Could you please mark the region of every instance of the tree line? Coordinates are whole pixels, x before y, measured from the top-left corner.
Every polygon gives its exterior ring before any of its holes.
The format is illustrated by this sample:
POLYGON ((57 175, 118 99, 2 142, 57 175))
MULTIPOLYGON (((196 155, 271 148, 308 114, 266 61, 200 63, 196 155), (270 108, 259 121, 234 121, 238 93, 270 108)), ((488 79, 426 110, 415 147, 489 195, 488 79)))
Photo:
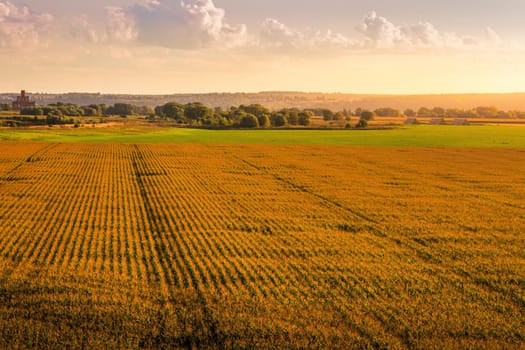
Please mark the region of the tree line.
POLYGON ((44 106, 24 107, 19 113, 23 115, 46 116, 56 116, 60 117, 64 116, 68 116, 72 117, 76 116, 101 117, 103 116, 118 115, 128 116, 133 115, 150 115, 154 113, 153 108, 146 106, 138 106, 130 104, 119 103, 109 106, 105 104, 94 104, 83 106, 79 106, 75 104, 58 102, 44 106))
POLYGON ((181 104, 174 102, 170 102, 155 108, 155 116, 165 120, 171 120, 181 124, 188 124, 196 126, 225 127, 258 128, 293 126, 307 126, 311 124, 311 119, 314 115, 313 111, 309 110, 301 110, 294 108, 290 108, 273 111, 259 104, 245 105, 241 105, 237 107, 231 107, 228 111, 218 107, 212 109, 205 106, 201 103, 195 103, 181 104))
MULTIPOLYGON (((402 111, 389 107, 367 110, 360 108, 354 110, 346 109, 335 111, 325 108, 310 108, 306 109, 288 108, 277 110, 271 110, 259 104, 242 105, 225 110, 220 107, 210 108, 201 103, 197 102, 182 104, 175 102, 171 102, 152 108, 148 106, 140 106, 124 103, 117 103, 109 106, 105 104, 94 104, 79 106, 75 104, 58 102, 53 104, 23 108, 20 114, 35 116, 45 116, 48 124, 72 123, 72 120, 65 117, 102 117, 116 115, 124 117, 136 115, 145 116, 150 120, 160 119, 193 126, 222 127, 260 128, 295 126, 307 126, 311 124, 313 116, 320 116, 326 121, 346 121, 346 126, 351 127, 350 122, 353 117, 359 117, 355 127, 367 127, 367 122, 377 117, 442 117, 471 118, 475 117, 490 118, 525 118, 525 111, 502 111, 495 107, 487 107, 481 106, 470 109, 445 108, 439 107, 430 108, 422 107, 417 110, 409 109, 402 111)), ((0 109, 7 110, 11 107, 7 104, 1 104, 0 109)))

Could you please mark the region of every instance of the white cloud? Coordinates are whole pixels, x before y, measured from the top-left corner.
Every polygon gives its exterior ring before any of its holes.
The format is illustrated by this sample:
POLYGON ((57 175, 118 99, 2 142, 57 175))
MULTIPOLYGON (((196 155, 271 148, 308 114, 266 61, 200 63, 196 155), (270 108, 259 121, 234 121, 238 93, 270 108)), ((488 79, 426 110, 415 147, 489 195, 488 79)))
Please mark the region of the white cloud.
POLYGON ((260 33, 260 37, 262 41, 263 46, 282 48, 280 47, 294 47, 296 48, 300 46, 304 40, 304 36, 301 32, 293 30, 284 24, 275 19, 271 18, 268 18, 263 21, 262 25, 262 29, 260 33))
POLYGON ((371 11, 364 19, 362 24, 357 29, 361 32, 378 48, 390 48, 401 41, 401 32, 400 28, 396 26, 385 18, 377 15, 376 12, 371 11))
POLYGON ((486 26, 485 31, 485 41, 491 45, 495 47, 503 45, 503 41, 499 35, 491 28, 486 26))
POLYGON ((107 37, 111 40, 125 42, 131 41, 137 38, 138 32, 134 18, 122 8, 116 7, 106 7, 107 28, 106 29, 107 37))
POLYGON ((104 40, 105 36, 100 34, 92 24, 88 20, 87 16, 84 15, 73 18, 71 21, 68 29, 70 34, 74 39, 86 42, 95 43, 100 42, 104 40))
MULTIPOLYGON (((31 47, 43 42, 58 46, 68 40, 63 36, 73 37, 80 45, 95 44, 116 47, 136 48, 140 47, 149 48, 183 49, 196 50, 204 48, 247 48, 246 52, 273 52, 287 53, 328 52, 332 53, 364 50, 381 52, 386 50, 399 51, 434 50, 459 50, 504 48, 504 42, 493 29, 488 28, 477 36, 460 35, 452 32, 442 31, 429 22, 420 22, 412 24, 396 24, 374 12, 367 14, 356 28, 362 36, 351 37, 328 29, 304 29, 292 28, 285 23, 273 18, 266 18, 258 29, 253 27, 254 33, 249 34, 245 24, 228 24, 225 10, 216 6, 213 0, 134 0, 136 4, 125 7, 111 7, 101 8, 105 13, 105 23, 93 22, 85 15, 79 15, 69 20, 55 21, 52 15, 34 13, 26 6, 18 6, 8 1, 0 1, 0 48, 31 47)), ((95 47, 86 45, 91 51, 95 47)))
POLYGON ((142 44, 162 47, 192 49, 214 46, 223 47, 233 47, 243 45, 247 39, 247 30, 245 25, 231 25, 226 22, 224 9, 216 7, 212 0, 188 0, 184 1, 164 0, 149 0, 145 4, 137 5, 124 9, 119 9, 118 16, 121 22, 125 21, 129 25, 121 27, 132 29, 127 33, 136 33, 135 37, 127 35, 132 39, 136 39, 142 44))
POLYGON ((47 31, 49 26, 53 20, 53 16, 49 14, 36 14, 31 12, 27 6, 18 7, 10 2, 0 2, 0 47, 7 48, 28 48, 40 44, 41 38, 41 34, 47 31))
POLYGON ((341 34, 328 30, 323 31, 319 30, 313 31, 312 30, 303 32, 293 29, 273 18, 268 18, 263 21, 260 33, 260 38, 259 45, 264 48, 277 49, 299 49, 313 51, 326 48, 339 49, 354 47, 358 43, 354 40, 352 40, 341 34))
POLYGON ((414 24, 402 25, 398 26, 373 11, 364 17, 363 21, 356 29, 366 36, 364 46, 371 48, 382 49, 467 49, 493 47, 501 44, 501 40, 495 31, 489 28, 485 29, 485 34, 481 37, 464 35, 462 36, 452 32, 441 32, 432 24, 428 22, 421 22, 414 24))

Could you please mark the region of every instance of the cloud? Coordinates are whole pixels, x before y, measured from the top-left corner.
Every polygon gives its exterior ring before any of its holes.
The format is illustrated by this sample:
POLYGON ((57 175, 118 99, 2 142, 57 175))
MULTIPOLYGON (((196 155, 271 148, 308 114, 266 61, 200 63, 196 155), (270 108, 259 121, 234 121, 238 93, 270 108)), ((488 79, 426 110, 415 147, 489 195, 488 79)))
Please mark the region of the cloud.
POLYGON ((268 18, 263 21, 259 37, 259 45, 264 48, 269 49, 298 49, 310 51, 319 49, 330 48, 335 49, 350 48, 356 45, 356 41, 348 38, 340 33, 336 33, 330 30, 325 30, 307 31, 303 32, 293 29, 273 18, 268 18))
POLYGON ((122 8, 116 7, 106 7, 106 17, 107 21, 106 30, 107 37, 111 40, 124 42, 128 42, 136 39, 138 35, 138 31, 136 26, 135 19, 122 8))
POLYGON ((452 32, 441 32, 432 24, 428 22, 420 22, 413 24, 403 25, 397 26, 384 17, 378 15, 373 11, 365 16, 362 23, 356 29, 366 36, 364 47, 379 49, 467 49, 491 47, 501 44, 501 40, 495 31, 489 28, 486 29, 484 35, 481 37, 470 36, 466 35, 462 36, 452 32))
POLYGON ((97 30, 89 21, 87 15, 81 15, 83 16, 74 17, 71 21, 68 29, 71 36, 76 40, 93 43, 98 43, 104 40, 105 36, 97 31, 97 30))
POLYGON ((499 35, 492 28, 488 27, 486 27, 484 32, 485 36, 485 41, 491 45, 497 47, 497 46, 501 46, 503 43, 503 41, 499 35))
POLYGON ((107 31, 110 38, 121 41, 131 41, 136 40, 139 44, 172 48, 192 49, 217 46, 221 47, 234 47, 243 45, 247 39, 247 30, 245 25, 231 25, 226 22, 224 9, 216 7, 212 0, 150 0, 143 3, 126 8, 108 7, 108 25, 107 31))
POLYGON ((364 19, 363 22, 357 29, 367 37, 378 48, 391 48, 397 43, 401 41, 401 30, 396 26, 385 18, 377 15, 376 12, 371 11, 364 19))
POLYGON ((27 6, 18 7, 7 0, 0 2, 0 47, 7 48, 28 48, 40 44, 42 33, 46 32, 54 19, 52 15, 48 14, 40 14, 32 13, 27 6))

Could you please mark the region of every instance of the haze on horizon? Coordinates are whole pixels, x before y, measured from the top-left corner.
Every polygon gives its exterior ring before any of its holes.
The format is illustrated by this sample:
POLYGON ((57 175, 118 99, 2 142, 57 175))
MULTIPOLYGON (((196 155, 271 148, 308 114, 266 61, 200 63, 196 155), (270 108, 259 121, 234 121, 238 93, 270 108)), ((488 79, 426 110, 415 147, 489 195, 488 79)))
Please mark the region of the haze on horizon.
POLYGON ((23 88, 33 92, 65 92, 72 91, 118 93, 164 94, 179 92, 304 91, 393 94, 509 92, 525 91, 525 23, 522 19, 525 12, 525 2, 521 0, 466 0, 431 2, 416 0, 299 0, 252 2, 232 0, 94 0, 87 2, 48 0, 0 1, 0 61, 3 76, 0 91, 17 91, 23 88))

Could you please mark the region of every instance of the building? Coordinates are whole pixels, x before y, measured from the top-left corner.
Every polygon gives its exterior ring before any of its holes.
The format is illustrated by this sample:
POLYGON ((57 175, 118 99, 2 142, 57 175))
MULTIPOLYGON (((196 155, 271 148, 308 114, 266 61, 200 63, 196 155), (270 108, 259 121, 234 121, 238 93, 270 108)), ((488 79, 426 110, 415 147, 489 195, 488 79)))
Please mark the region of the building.
POLYGON ((22 90, 20 96, 17 96, 16 101, 12 101, 12 106, 13 110, 18 111, 26 107, 33 107, 35 106, 35 102, 29 100, 29 96, 26 96, 26 94, 25 90, 22 90))

